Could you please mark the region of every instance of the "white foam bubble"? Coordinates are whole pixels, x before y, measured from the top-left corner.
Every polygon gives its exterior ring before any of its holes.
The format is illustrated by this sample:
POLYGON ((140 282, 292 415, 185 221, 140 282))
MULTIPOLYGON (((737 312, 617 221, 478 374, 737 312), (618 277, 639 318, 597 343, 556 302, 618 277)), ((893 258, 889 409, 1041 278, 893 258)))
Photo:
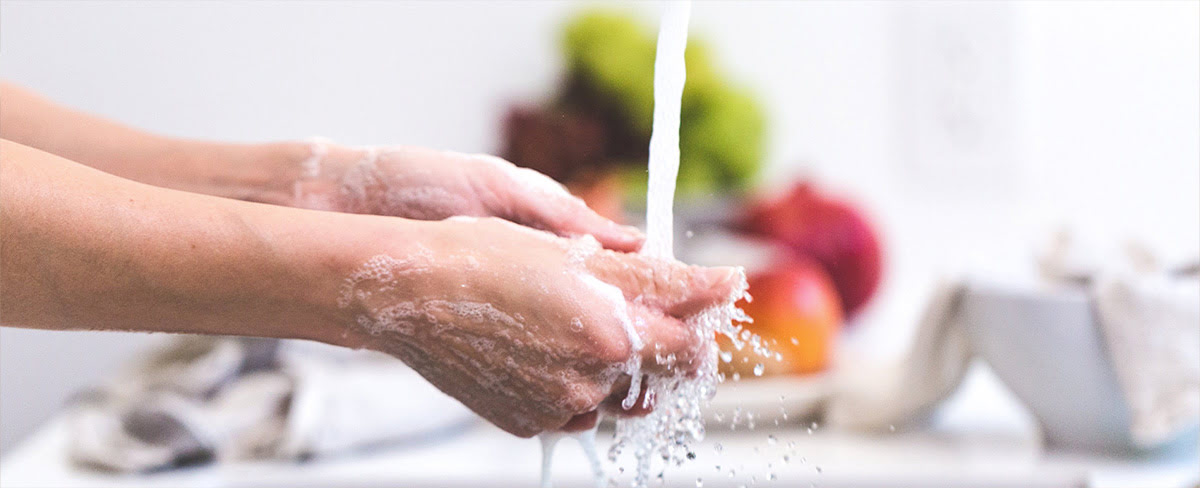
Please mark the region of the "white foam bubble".
POLYGON ((615 312, 615 316, 624 330, 631 347, 630 354, 626 362, 624 372, 630 376, 631 380, 629 391, 622 402, 622 408, 631 409, 640 393, 642 383, 641 362, 641 351, 644 347, 644 341, 638 330, 643 324, 636 324, 630 316, 624 295, 620 289, 587 273, 578 273, 577 275, 584 284, 591 288, 599 295, 607 299, 615 312))
POLYGON ((338 306, 342 308, 349 306, 354 299, 361 296, 361 292, 368 292, 360 288, 367 284, 369 288, 376 289, 394 287, 399 277, 412 274, 422 274, 430 272, 432 264, 432 253, 427 249, 418 247, 416 251, 408 256, 398 258, 383 254, 374 256, 348 277, 342 284, 337 302, 338 306))

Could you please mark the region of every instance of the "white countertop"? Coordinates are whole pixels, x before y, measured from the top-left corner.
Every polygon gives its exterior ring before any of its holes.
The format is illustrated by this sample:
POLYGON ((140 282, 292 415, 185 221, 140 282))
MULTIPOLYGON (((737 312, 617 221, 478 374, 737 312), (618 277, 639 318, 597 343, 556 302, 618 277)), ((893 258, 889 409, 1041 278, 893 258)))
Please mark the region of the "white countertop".
MULTIPOLYGON (((700 477, 704 487, 771 486, 868 487, 1192 487, 1200 477, 1200 461, 1191 445, 1163 454, 1132 459, 1042 450, 1031 423, 987 372, 976 370, 962 390, 946 405, 930 427, 917 431, 880 434, 853 433, 820 428, 810 435, 804 427, 730 431, 712 428, 695 461, 667 471, 666 486, 694 486, 700 477), (779 439, 772 445, 766 439, 771 432, 779 439), (776 473, 778 481, 768 482, 769 473, 776 473), (719 455, 714 444, 723 446, 719 455)), ((0 485, 7 487, 398 487, 539 486, 540 445, 537 440, 515 438, 485 424, 418 445, 392 446, 354 455, 303 462, 245 462, 205 466, 148 475, 108 475, 72 466, 66 458, 66 429, 62 418, 56 418, 0 460, 0 485)), ((592 486, 587 465, 577 445, 568 439, 559 443, 554 472, 555 487, 592 486)))

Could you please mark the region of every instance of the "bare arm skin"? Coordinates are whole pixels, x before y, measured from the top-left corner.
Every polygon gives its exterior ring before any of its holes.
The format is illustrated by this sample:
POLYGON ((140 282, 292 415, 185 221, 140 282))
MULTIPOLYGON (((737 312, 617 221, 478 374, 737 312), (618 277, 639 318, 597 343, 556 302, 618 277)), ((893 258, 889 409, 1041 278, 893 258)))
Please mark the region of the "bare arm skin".
MULTIPOLYGON (((118 178, 4 139, 0 144, 0 294, 4 325, 51 329, 87 328, 311 338, 328 342, 335 324, 347 322, 332 302, 336 296, 336 281, 316 277, 337 266, 321 253, 328 247, 303 236, 335 220, 351 219, 356 216, 305 211, 236 201, 154 187, 118 178)), ((405 221, 403 228, 420 224, 405 221)))
POLYGON ((28 90, 7 82, 0 82, 0 137, 86 165, 117 176, 152 185, 245 200, 290 205, 293 194, 293 184, 300 175, 300 163, 311 155, 306 143, 236 144, 170 138, 143 131, 106 119, 56 104, 28 90))
POLYGON ((240 335, 307 339, 386 352, 408 363, 432 383, 505 430, 524 437, 566 426, 575 418, 585 417, 621 394, 623 365, 633 351, 621 323, 634 323, 643 341, 646 368, 690 370, 689 354, 705 341, 686 328, 683 319, 709 306, 730 301, 739 290, 733 270, 694 267, 601 249, 591 238, 568 239, 493 218, 458 218, 434 222, 389 217, 316 211, 238 201, 155 187, 119 178, 7 140, 0 143, 0 324, 43 329, 104 329, 240 335), (660 353, 680 358, 673 364, 657 364, 660 353))
POLYGON ((637 250, 645 238, 637 229, 618 225, 597 214, 548 177, 491 156, 463 154, 412 147, 353 148, 330 143, 287 142, 258 144, 236 144, 180 139, 156 135, 56 104, 12 83, 0 82, 0 137, 56 155, 118 176, 151 185, 243 200, 332 211, 386 215, 423 220, 437 220, 456 215, 501 218, 561 235, 593 235, 607 248, 625 251, 637 250))
POLYGON ((7 83, 0 85, 0 325, 47 329, 106 329, 295 338, 384 351, 406 362, 434 384, 508 432, 528 437, 543 430, 587 428, 600 408, 613 409, 629 381, 621 369, 633 351, 623 324, 633 323, 645 347, 642 360, 647 368, 690 370, 692 354, 705 340, 683 326, 686 317, 714 304, 727 303, 739 292, 733 270, 697 268, 614 251, 637 251, 645 239, 639 231, 602 218, 548 177, 493 157, 400 146, 356 148, 327 143, 228 144, 162 137, 67 108, 7 83), (659 365, 661 354, 677 360, 659 365))

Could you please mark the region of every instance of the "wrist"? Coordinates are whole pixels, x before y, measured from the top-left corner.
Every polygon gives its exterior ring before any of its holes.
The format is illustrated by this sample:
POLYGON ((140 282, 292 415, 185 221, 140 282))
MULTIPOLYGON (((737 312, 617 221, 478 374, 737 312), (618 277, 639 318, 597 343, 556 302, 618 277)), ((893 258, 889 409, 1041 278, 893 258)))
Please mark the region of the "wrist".
POLYGON ((358 148, 339 145, 323 138, 314 138, 303 144, 307 146, 307 156, 300 164, 300 173, 292 185, 291 206, 308 209, 356 213, 372 213, 363 208, 360 201, 362 196, 347 190, 348 178, 355 168, 372 161, 376 153, 374 148, 358 148))
POLYGON ((162 166, 170 169, 171 180, 161 185, 178 189, 243 200, 282 205, 291 205, 295 184, 303 175, 303 162, 312 155, 308 144, 301 142, 286 142, 255 144, 236 144, 176 139, 165 143, 168 164, 162 166))
POLYGON ((306 214, 271 219, 271 230, 264 232, 272 241, 284 274, 270 279, 276 283, 286 283, 288 300, 296 304, 297 310, 305 310, 304 317, 298 319, 292 336, 352 348, 370 347, 371 333, 362 324, 363 318, 371 318, 381 303, 396 300, 408 301, 422 295, 425 284, 413 283, 398 284, 384 293, 378 293, 374 281, 356 289, 353 283, 371 275, 372 266, 407 262, 435 247, 443 232, 435 222, 423 222, 387 217, 278 208, 280 212, 306 214), (368 293, 355 293, 364 290, 368 293))

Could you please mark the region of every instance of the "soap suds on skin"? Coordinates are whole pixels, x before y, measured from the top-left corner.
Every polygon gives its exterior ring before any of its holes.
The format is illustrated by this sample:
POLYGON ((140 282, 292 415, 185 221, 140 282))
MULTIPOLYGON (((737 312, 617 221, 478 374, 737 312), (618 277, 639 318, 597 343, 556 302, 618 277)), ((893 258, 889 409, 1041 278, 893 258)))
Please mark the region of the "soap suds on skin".
MULTIPOLYGON (((691 447, 705 436, 702 411, 721 380, 717 373, 718 347, 713 335, 721 333, 740 350, 748 342, 756 351, 765 346, 735 324, 750 321, 733 303, 746 296, 745 275, 724 302, 683 320, 702 349, 696 357, 698 372, 694 375, 662 373, 643 375, 641 365, 645 341, 638 331, 646 326, 630 316, 628 303, 620 289, 589 274, 583 264, 602 247, 590 235, 575 239, 568 250, 569 270, 602 297, 608 297, 630 345, 628 362, 604 370, 605 377, 613 382, 623 373, 631 378, 630 392, 621 404, 630 409, 644 389, 646 404, 656 407, 643 418, 617 418, 615 435, 607 457, 612 463, 621 463, 631 454, 635 469, 621 471, 632 474, 631 486, 644 487, 668 465, 678 465, 694 457, 691 447)), ((515 374, 518 365, 510 358, 466 353, 496 350, 501 342, 543 348, 552 347, 525 332, 524 317, 514 316, 485 303, 440 303, 433 299, 380 306, 358 318, 362 328, 376 335, 394 335, 392 352, 440 388, 466 393, 459 399, 474 409, 492 398, 512 397, 520 394, 505 387, 507 374, 515 374), (415 330, 415 323, 427 323, 438 329, 446 314, 472 322, 487 322, 499 324, 490 336, 473 331, 438 330, 440 340, 431 342, 437 351, 419 348, 412 335, 431 332, 415 330)), ((685 1, 670 2, 660 30, 655 72, 655 116, 650 151, 650 184, 647 200, 647 241, 643 252, 652 257, 672 260, 672 203, 679 160, 678 136, 681 99, 685 75, 684 54, 690 5, 685 1)), ((472 213, 469 203, 422 184, 407 184, 388 189, 377 169, 391 158, 404 158, 417 149, 389 148, 378 151, 366 150, 363 159, 339 179, 343 199, 365 208, 376 204, 404 215, 414 212, 431 219, 472 213), (366 188, 383 185, 383 192, 368 192, 366 188), (381 200, 368 202, 368 195, 381 200)), ((395 286, 398 277, 421 270, 420 261, 377 255, 346 281, 340 302, 344 306, 395 286)), ((539 193, 560 195, 565 189, 542 176, 523 170, 512 171, 510 162, 466 155, 506 166, 514 182, 539 193)), ((595 430, 576 435, 592 465, 598 487, 607 483, 594 445, 595 430)), ((562 434, 543 434, 543 486, 549 486, 553 448, 562 434)), ((533 429, 542 408, 527 405, 529 412, 515 412, 520 425, 533 429)), ((583 317, 562 324, 570 330, 583 331, 583 317)), ((671 365, 677 358, 655 354, 656 361, 671 365)), ((553 406, 560 409, 571 395, 568 390, 553 406)), ((534 378, 552 373, 535 369, 524 373, 534 378)), ((318 150, 314 149, 313 167, 320 173, 318 150)), ((416 178, 429 169, 414 168, 416 178)), ((478 269, 479 263, 468 261, 467 268, 478 269)), ((548 295, 557 291, 542 289, 548 295)))
MULTIPOLYGON (((694 377, 681 374, 647 374, 647 384, 642 385, 641 361, 643 342, 637 331, 639 325, 631 321, 623 324, 634 347, 625 372, 632 378, 629 393, 622 403, 623 408, 632 408, 642 388, 646 389, 644 405, 656 407, 644 418, 617 418, 614 440, 608 455, 610 462, 619 463, 624 453, 632 454, 634 463, 632 487, 646 487, 656 472, 660 475, 667 464, 679 465, 695 456, 690 447, 705 436, 702 409, 715 393, 719 377, 717 371, 718 345, 713 339, 717 332, 730 338, 739 348, 743 347, 742 330, 736 322, 749 322, 749 318, 733 304, 747 295, 744 271, 733 293, 723 302, 684 321, 703 349, 698 356, 698 372, 694 377)), ((690 4, 687 0, 669 3, 660 28, 655 66, 655 104, 649 163, 650 179, 647 200, 647 239, 643 252, 650 256, 673 260, 673 199, 679 163, 678 143, 681 101, 685 75, 684 55, 690 4)), ((675 357, 656 354, 656 359, 665 364, 674 363, 675 357)), ((549 463, 553 443, 544 450, 544 463, 549 463)), ((543 486, 549 486, 548 469, 543 472, 543 486)), ((602 483, 604 478, 597 476, 597 483, 602 483)))

